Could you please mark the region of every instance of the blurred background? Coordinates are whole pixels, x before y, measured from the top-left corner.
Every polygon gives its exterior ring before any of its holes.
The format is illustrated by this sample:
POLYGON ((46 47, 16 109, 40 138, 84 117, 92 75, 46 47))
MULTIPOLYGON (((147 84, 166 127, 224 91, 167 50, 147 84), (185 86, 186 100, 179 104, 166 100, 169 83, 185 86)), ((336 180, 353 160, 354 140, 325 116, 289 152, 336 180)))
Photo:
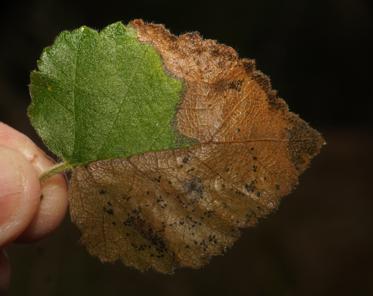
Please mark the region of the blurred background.
POLYGON ((22 131, 40 145, 42 144, 29 123, 26 112, 30 99, 28 91, 29 74, 34 68, 43 48, 51 44, 60 31, 86 25, 99 29, 120 19, 125 23, 134 18, 165 24, 175 34, 198 30, 204 37, 218 40, 236 49, 242 57, 255 58, 260 69, 271 77, 273 86, 288 103, 291 109, 324 134, 328 144, 302 177, 296 191, 284 199, 278 212, 260 223, 257 227, 243 231, 242 237, 225 256, 214 258, 208 266, 199 271, 181 270, 171 277, 150 272, 141 273, 118 264, 101 264, 96 258, 90 257, 78 242, 79 234, 67 217, 63 225, 49 238, 31 245, 14 245, 9 248, 14 273, 10 295, 247 295, 373 295, 373 193, 370 188, 373 175, 373 112, 369 104, 373 99, 372 77, 373 61, 373 2, 369 0, 298 0, 160 1, 116 1, 106 0, 102 2, 29 0, 25 1, 0 1, 0 120, 22 131))

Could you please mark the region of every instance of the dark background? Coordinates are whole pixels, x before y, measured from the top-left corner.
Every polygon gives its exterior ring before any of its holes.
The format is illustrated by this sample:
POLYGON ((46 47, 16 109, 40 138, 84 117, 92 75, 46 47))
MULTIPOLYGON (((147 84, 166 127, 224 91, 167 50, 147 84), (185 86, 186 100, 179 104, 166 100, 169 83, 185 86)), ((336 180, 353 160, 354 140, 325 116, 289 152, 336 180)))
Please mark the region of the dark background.
POLYGON ((0 1, 0 119, 25 133, 41 145, 26 116, 26 109, 30 100, 28 92, 29 73, 35 66, 42 49, 51 43, 60 31, 86 25, 99 29, 120 19, 126 23, 134 17, 165 24, 174 34, 198 30, 204 37, 215 39, 235 48, 242 57, 252 57, 257 60, 258 68, 271 76, 273 85, 286 100, 291 109, 323 133, 328 143, 310 169, 302 176, 300 185, 294 193, 284 199, 279 211, 252 229, 244 231, 243 236, 225 256, 213 259, 211 264, 199 271, 181 270, 173 276, 165 276, 150 272, 143 274, 120 265, 100 264, 97 259, 90 257, 78 243, 79 234, 69 220, 51 237, 37 244, 25 246, 12 246, 9 250, 14 269, 11 295, 251 295, 373 295, 373 195, 371 190, 373 157, 373 117, 369 102, 373 99, 372 76, 373 2, 368 0, 295 0, 199 1, 95 1, 0 1))

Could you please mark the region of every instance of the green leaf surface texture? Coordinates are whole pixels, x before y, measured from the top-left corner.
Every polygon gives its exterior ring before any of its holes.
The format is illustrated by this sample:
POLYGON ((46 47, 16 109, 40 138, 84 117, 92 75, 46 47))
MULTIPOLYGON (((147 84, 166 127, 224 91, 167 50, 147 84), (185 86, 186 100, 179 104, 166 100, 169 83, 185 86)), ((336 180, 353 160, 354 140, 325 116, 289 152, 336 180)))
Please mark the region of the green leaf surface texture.
POLYGON ((187 146, 192 142, 176 131, 174 120, 178 105, 182 99, 183 82, 171 76, 165 70, 160 56, 152 46, 138 41, 135 30, 119 22, 108 26, 100 32, 84 26, 73 31, 64 31, 56 39, 53 45, 45 49, 38 63, 38 69, 31 73, 30 90, 32 101, 28 111, 32 123, 50 150, 60 158, 74 166, 98 160, 127 157, 149 151, 156 151, 187 146))

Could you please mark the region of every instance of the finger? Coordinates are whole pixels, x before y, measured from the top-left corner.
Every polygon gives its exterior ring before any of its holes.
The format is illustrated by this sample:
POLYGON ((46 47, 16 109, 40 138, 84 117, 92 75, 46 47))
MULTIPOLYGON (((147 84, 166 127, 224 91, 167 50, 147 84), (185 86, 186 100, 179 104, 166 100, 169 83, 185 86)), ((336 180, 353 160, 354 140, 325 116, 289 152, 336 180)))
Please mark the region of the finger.
POLYGON ((11 270, 8 258, 6 255, 5 251, 0 250, 0 295, 4 295, 1 293, 4 292, 8 289, 10 282, 10 278, 11 270))
POLYGON ((38 208, 40 200, 40 183, 34 168, 31 165, 20 153, 8 148, 0 146, 0 233, 0 247, 16 239, 26 228, 32 220, 38 208))
MULTIPOLYGON (((53 231, 61 222, 65 215, 68 203, 66 182, 64 176, 61 174, 53 177, 42 183, 42 199, 38 210, 33 220, 28 228, 21 236, 18 241, 26 241, 35 240, 43 237, 53 231)), ((26 136, 10 127, 4 124, 0 123, 0 144, 16 150, 24 155, 34 167, 38 175, 40 175, 54 165, 54 162, 26 136)))
POLYGON ((27 242, 39 239, 45 236, 55 230, 64 218, 67 208, 68 203, 67 194, 67 188, 65 180, 62 175, 56 175, 43 182, 42 187, 42 193, 40 206, 32 222, 22 235, 18 238, 17 242, 27 242))

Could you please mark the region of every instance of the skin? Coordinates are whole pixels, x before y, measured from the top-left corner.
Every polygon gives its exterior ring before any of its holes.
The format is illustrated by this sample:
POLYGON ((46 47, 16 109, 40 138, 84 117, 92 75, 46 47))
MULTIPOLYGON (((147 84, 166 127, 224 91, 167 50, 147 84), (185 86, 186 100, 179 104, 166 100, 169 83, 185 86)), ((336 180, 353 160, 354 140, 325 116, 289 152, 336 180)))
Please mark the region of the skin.
POLYGON ((6 125, 0 122, 0 291, 4 290, 9 286, 10 278, 10 265, 4 249, 13 242, 32 242, 43 238, 52 232, 60 224, 64 217, 68 205, 67 196, 67 187, 65 179, 62 175, 57 175, 52 177, 41 184, 38 177, 56 163, 52 160, 25 135, 6 125))

